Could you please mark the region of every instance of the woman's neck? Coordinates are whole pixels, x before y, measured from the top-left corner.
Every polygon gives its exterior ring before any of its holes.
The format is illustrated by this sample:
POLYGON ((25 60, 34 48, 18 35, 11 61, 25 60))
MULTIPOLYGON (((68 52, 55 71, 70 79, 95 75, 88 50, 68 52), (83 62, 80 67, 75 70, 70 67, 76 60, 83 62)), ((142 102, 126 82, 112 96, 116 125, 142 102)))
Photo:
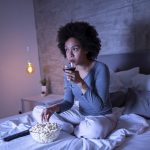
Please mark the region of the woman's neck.
POLYGON ((92 67, 93 65, 93 61, 87 60, 87 61, 80 65, 77 65, 76 68, 78 71, 84 71, 88 72, 92 67))
POLYGON ((77 65, 76 69, 78 70, 81 77, 83 80, 85 78, 92 68, 94 64, 94 61, 89 61, 83 65, 77 65))

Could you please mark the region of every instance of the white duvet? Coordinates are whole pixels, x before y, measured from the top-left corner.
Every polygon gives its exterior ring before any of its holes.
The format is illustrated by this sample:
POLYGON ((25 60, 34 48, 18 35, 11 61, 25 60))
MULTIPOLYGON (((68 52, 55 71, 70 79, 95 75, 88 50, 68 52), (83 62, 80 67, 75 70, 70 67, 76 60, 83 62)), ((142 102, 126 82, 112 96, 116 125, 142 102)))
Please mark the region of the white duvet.
POLYGON ((149 125, 146 119, 135 114, 123 115, 119 118, 117 127, 116 128, 106 139, 93 139, 77 138, 62 131, 61 132, 59 138, 55 141, 51 143, 47 144, 40 144, 35 142, 30 135, 18 138, 8 142, 3 142, 2 138, 8 135, 10 135, 17 132, 25 130, 29 128, 36 123, 33 119, 31 114, 29 115, 19 116, 9 120, 0 123, 0 138, 1 136, 0 143, 0 150, 11 150, 9 149, 18 150, 28 150, 26 149, 35 150, 102 150, 111 150, 123 144, 128 136, 132 136, 140 134, 143 134, 149 127, 149 125))

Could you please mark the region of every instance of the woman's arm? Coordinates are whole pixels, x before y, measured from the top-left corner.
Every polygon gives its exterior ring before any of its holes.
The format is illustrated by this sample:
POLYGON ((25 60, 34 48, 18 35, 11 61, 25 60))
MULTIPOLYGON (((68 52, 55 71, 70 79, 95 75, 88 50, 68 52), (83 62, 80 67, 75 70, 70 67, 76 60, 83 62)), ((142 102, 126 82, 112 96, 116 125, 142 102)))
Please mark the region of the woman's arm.
POLYGON ((70 85, 69 80, 68 82, 65 76, 64 81, 64 98, 63 102, 60 103, 49 107, 47 108, 43 111, 41 116, 42 120, 42 121, 46 121, 46 123, 54 112, 60 113, 65 111, 69 109, 73 106, 74 101, 74 97, 72 93, 71 87, 71 83, 70 85))
POLYGON ((64 100, 59 104, 60 110, 59 112, 63 112, 68 110, 73 106, 74 102, 74 95, 73 95, 71 86, 72 86, 70 81, 68 81, 66 76, 64 76, 64 100))
POLYGON ((105 111, 107 109, 111 109, 111 105, 109 99, 109 71, 106 65, 100 65, 100 67, 96 69, 94 73, 93 74, 92 73, 93 77, 90 77, 94 79, 93 85, 89 85, 92 87, 86 86, 88 87, 85 93, 83 93, 82 97, 83 99, 87 104, 88 105, 94 110, 95 110, 95 112, 105 111))

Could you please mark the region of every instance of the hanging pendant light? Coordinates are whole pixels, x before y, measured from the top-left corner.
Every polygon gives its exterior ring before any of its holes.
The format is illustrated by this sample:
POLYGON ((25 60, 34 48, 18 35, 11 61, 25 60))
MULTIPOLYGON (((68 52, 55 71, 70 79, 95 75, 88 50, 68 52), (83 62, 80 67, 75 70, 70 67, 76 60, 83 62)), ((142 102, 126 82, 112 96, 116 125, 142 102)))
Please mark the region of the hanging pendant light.
POLYGON ((33 66, 31 62, 28 62, 26 68, 26 70, 28 74, 32 74, 34 71, 34 70, 33 66))
POLYGON ((34 70, 34 69, 33 65, 29 59, 30 57, 30 47, 28 45, 26 48, 28 56, 28 62, 27 60, 26 70, 28 74, 33 74, 34 70))

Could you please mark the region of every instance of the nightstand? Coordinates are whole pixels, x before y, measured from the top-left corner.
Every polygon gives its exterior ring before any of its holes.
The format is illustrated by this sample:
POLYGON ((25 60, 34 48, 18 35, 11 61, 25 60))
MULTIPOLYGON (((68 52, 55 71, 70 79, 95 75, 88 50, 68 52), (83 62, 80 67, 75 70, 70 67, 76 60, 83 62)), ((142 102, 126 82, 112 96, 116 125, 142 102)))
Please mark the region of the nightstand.
POLYGON ((34 104, 35 105, 45 105, 46 106, 56 104, 62 101, 63 97, 63 95, 60 95, 50 94, 48 95, 43 97, 39 95, 40 96, 35 96, 24 98, 21 99, 21 113, 24 113, 25 111, 25 102, 34 104))

